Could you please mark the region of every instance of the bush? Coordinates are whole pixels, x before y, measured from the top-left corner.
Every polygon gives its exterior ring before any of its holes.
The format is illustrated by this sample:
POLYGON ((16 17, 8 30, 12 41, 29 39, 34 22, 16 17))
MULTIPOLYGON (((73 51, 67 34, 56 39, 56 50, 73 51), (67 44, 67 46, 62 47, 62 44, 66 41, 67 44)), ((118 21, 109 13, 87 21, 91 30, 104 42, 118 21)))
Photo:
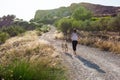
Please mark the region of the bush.
POLYGON ((100 31, 100 29, 99 24, 100 24, 98 20, 96 21, 91 21, 90 25, 91 27, 91 31, 100 31))
POLYGON ((95 43, 96 47, 97 47, 103 50, 108 51, 109 51, 120 54, 120 43, 119 42, 107 41, 99 41, 95 43))
POLYGON ((110 18, 112 19, 109 21, 109 28, 107 28, 111 31, 118 31, 119 33, 120 29, 120 21, 119 23, 120 18, 120 14, 118 14, 117 17, 110 18))
POLYGON ((72 28, 72 22, 73 20, 72 19, 64 18, 60 20, 59 21, 57 25, 57 28, 63 32, 65 34, 71 30, 72 28))
POLYGON ((50 29, 51 28, 46 25, 41 26, 43 27, 38 27, 35 29, 41 33, 41 32, 45 32, 44 33, 49 31, 50 29))
POLYGON ((4 32, 1 32, 0 30, 0 44, 4 43, 9 37, 9 34, 4 32))
POLYGON ((14 36, 15 36, 21 33, 25 32, 25 31, 22 27, 18 26, 9 26, 11 27, 6 27, 5 29, 5 27, 1 30, 4 32, 8 33, 11 37, 14 36))
POLYGON ((50 29, 47 25, 43 25, 41 28, 41 31, 44 32, 48 32, 50 29))
POLYGON ((0 76, 5 80, 65 80, 65 77, 63 75, 64 71, 62 69, 53 67, 46 66, 44 63, 31 63, 31 64, 28 62, 24 60, 18 61, 20 60, 16 61, 13 63, 9 64, 6 66, 0 66, 0 76))

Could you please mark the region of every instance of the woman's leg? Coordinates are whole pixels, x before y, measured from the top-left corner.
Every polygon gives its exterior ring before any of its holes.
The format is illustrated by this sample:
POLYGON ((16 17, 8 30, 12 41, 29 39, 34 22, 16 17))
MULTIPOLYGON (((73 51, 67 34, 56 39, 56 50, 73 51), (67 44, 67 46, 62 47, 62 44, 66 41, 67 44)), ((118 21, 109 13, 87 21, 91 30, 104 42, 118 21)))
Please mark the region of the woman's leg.
POLYGON ((76 53, 76 51, 77 41, 72 41, 72 45, 74 53, 75 55, 76 53))
POLYGON ((78 41, 75 41, 75 52, 76 50, 76 49, 78 41))
POLYGON ((75 43, 76 42, 72 41, 72 46, 74 52, 75 50, 75 43))

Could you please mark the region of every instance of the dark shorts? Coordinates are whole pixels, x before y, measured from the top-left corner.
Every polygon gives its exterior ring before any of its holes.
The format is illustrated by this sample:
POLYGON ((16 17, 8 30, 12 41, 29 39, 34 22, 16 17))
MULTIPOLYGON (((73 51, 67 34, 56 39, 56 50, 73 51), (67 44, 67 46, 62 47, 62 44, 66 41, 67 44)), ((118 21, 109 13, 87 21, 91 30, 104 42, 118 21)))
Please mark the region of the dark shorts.
POLYGON ((72 42, 72 47, 74 51, 76 51, 76 47, 78 43, 79 42, 75 40, 73 41, 72 42))

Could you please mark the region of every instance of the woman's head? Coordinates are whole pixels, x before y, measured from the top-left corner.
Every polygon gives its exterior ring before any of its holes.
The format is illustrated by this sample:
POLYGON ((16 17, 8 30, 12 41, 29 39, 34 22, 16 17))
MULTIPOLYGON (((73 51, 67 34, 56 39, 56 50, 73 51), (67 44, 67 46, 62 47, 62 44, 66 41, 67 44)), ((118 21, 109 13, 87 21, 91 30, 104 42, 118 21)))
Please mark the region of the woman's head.
POLYGON ((76 32, 76 29, 74 27, 73 32, 77 33, 76 32))

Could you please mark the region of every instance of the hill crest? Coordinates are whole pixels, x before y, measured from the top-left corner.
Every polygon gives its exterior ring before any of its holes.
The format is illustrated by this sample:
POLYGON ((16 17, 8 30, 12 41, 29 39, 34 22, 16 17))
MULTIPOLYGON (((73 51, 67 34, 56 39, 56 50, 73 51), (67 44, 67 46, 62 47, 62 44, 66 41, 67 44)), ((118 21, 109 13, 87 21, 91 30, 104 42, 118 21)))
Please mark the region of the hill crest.
POLYGON ((120 14, 120 7, 109 6, 99 5, 101 4, 96 4, 81 2, 83 3, 73 3, 69 6, 67 7, 63 7, 63 6, 59 8, 47 10, 37 10, 35 14, 34 20, 36 21, 47 20, 47 21, 50 20, 48 21, 55 19, 61 18, 64 17, 71 16, 75 9, 76 9, 81 6, 82 6, 88 9, 92 12, 94 16, 101 16, 99 17, 104 16, 116 16, 119 12, 120 14))

